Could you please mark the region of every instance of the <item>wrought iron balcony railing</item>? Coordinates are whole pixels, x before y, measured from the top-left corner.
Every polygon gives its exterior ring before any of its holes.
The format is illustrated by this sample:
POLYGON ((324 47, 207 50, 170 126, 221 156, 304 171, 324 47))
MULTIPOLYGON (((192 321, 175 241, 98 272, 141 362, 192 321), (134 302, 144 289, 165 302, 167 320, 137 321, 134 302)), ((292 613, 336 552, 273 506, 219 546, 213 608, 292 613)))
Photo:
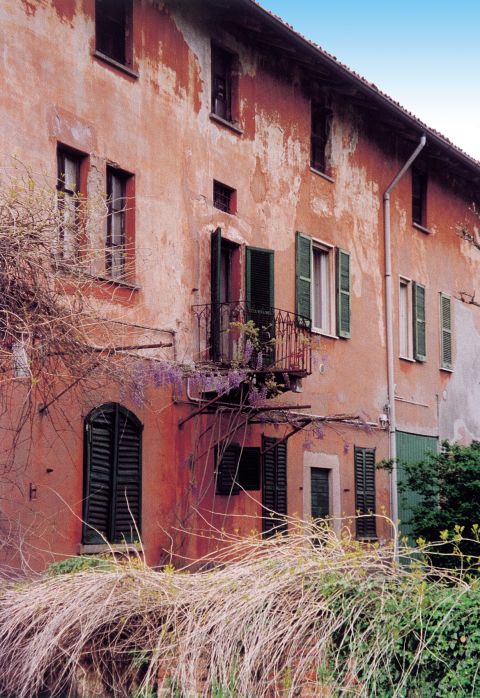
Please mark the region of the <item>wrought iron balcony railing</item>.
POLYGON ((222 367, 245 367, 257 372, 285 372, 303 376, 311 373, 311 350, 310 335, 311 323, 310 319, 276 308, 264 308, 252 307, 244 301, 236 302, 200 305, 193 306, 192 310, 197 323, 198 350, 197 357, 199 361, 212 362, 222 367))

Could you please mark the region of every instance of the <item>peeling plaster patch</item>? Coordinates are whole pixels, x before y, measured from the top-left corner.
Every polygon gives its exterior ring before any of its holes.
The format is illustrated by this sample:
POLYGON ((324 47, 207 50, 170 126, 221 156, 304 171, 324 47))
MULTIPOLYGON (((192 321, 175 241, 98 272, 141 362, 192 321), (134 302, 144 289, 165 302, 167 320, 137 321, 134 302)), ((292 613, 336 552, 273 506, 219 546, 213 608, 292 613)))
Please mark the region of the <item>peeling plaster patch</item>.
POLYGON ((312 197, 310 204, 314 213, 318 215, 324 215, 326 216, 331 215, 331 208, 328 201, 320 197, 312 197))
POLYGON ((37 3, 31 0, 21 0, 21 3, 27 16, 33 16, 35 15, 38 8, 38 1, 37 3))
POLYGON ((439 405, 440 413, 439 431, 440 439, 459 439, 463 442, 475 439, 480 439, 480 333, 475 326, 475 315, 480 310, 473 306, 467 306, 460 301, 454 300, 453 304, 454 318, 454 371, 451 375, 448 385, 446 400, 441 400, 439 405))
POLYGON ((257 156, 255 169, 251 180, 250 187, 253 199, 257 203, 261 203, 265 200, 268 189, 266 175, 262 169, 260 157, 257 156))
POLYGON ((369 287, 377 290, 375 294, 376 311, 372 311, 372 317, 377 317, 379 339, 380 345, 384 345, 385 337, 382 298, 377 289, 383 288, 382 277, 382 267, 379 248, 380 220, 379 222, 380 202, 377 183, 368 179, 366 169, 352 164, 349 156, 356 147, 358 140, 358 133, 354 130, 345 133, 341 125, 338 125, 332 145, 332 151, 336 168, 336 183, 334 213, 337 220, 353 228, 355 244, 353 251, 352 278, 353 293, 359 298, 363 293, 362 284, 369 279, 369 287), (347 149, 342 145, 347 143, 347 149))

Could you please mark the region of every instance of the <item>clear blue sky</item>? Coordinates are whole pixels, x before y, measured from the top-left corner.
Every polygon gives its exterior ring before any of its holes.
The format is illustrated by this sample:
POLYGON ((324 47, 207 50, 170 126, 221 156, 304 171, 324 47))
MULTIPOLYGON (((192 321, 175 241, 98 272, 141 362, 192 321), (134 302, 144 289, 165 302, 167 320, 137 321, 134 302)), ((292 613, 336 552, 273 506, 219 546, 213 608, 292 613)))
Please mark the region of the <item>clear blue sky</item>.
POLYGON ((262 6, 280 16, 297 30, 384 91, 430 126, 438 130, 476 159, 480 160, 480 0, 437 0, 405 0, 396 3, 371 0, 260 0, 262 6))

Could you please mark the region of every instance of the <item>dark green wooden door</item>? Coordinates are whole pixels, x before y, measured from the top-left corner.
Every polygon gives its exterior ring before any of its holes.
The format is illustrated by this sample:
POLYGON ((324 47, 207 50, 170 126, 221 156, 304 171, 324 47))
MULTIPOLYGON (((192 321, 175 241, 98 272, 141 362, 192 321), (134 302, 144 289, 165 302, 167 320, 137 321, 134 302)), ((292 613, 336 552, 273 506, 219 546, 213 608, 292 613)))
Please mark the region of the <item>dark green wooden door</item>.
MULTIPOLYGON (((406 478, 404 463, 418 463, 422 461, 429 452, 438 452, 438 438, 397 431, 396 438, 398 466, 397 477, 399 486, 405 484, 406 478)), ((410 489, 403 491, 399 487, 398 496, 398 507, 400 523, 400 535, 408 537, 409 544, 413 545, 415 542, 411 536, 411 529, 410 522, 412 514, 412 507, 420 501, 420 496, 414 491, 410 489)))
POLYGON ((327 518, 330 514, 330 503, 329 480, 329 470, 321 468, 311 468, 311 515, 313 519, 322 519, 327 518))

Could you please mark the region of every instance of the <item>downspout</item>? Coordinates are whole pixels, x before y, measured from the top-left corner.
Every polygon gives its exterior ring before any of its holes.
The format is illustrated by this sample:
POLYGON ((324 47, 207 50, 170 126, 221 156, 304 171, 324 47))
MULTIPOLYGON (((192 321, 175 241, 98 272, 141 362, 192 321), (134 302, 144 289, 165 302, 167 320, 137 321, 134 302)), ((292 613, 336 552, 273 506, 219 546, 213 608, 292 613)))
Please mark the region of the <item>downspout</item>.
MULTIPOLYGON (((387 188, 383 196, 384 214, 385 277, 385 302, 386 324, 387 372, 387 380, 389 427, 389 457, 392 461, 391 482, 391 517, 396 528, 398 522, 397 464, 396 431, 395 387, 394 354, 393 305, 392 262, 391 239, 391 225, 390 194, 399 181, 408 170, 426 144, 426 136, 423 134, 417 147, 387 188)), ((394 536, 394 551, 395 559, 398 559, 398 535, 394 536)))

